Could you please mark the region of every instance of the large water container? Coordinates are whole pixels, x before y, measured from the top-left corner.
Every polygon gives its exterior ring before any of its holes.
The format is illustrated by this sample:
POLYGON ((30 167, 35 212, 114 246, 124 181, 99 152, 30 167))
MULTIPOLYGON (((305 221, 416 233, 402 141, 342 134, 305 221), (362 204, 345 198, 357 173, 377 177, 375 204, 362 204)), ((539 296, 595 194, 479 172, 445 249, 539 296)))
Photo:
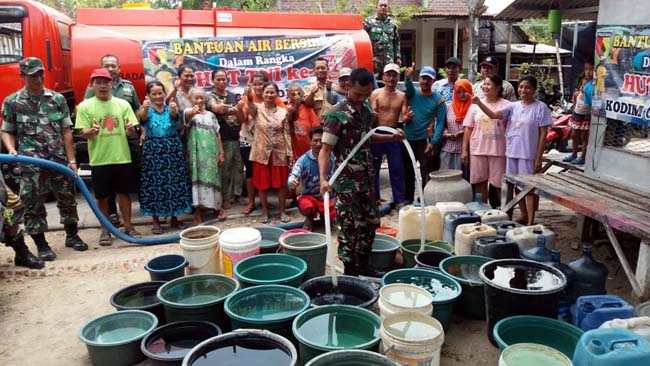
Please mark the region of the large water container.
POLYGON ((607 267, 603 264, 594 260, 592 254, 591 246, 589 245, 583 244, 583 255, 568 262, 567 265, 576 272, 576 278, 573 290, 574 299, 580 296, 606 294, 606 283, 608 272, 607 267))
POLYGON ((447 213, 452 212, 469 212, 469 211, 467 207, 464 203, 459 202, 455 201, 457 202, 439 202, 434 205, 439 209, 441 216, 443 220, 447 213))
MULTIPOLYGON (((398 240, 403 241, 409 239, 421 239, 421 207, 417 207, 406 205, 399 212, 399 223, 398 240)), ((425 212, 425 236, 426 240, 435 241, 442 239, 442 218, 439 209, 434 206, 427 206, 424 208, 425 212)))
POLYGON ((455 235, 456 229, 459 225, 473 223, 480 223, 481 221, 480 217, 472 213, 466 212, 447 212, 444 218, 443 229, 443 240, 444 240, 450 243, 455 243, 455 235))
POLYGON ((546 241, 545 237, 541 235, 537 237, 537 246, 529 248, 525 250, 521 253, 521 258, 535 261, 540 262, 550 262, 552 258, 551 251, 546 248, 546 241))
POLYGON ((646 341, 640 336, 628 330, 613 328, 611 329, 596 329, 586 332, 580 339, 576 348, 573 359, 574 366, 648 366, 650 363, 650 343, 646 341))
POLYGON ((473 243, 471 254, 492 258, 495 259, 519 258, 519 249, 517 245, 514 241, 510 241, 505 238, 505 236, 497 235, 495 236, 485 236, 476 238, 473 243))
POLYGON ((470 202, 472 199, 472 188, 470 184, 462 178, 462 170, 440 170, 429 174, 429 179, 424 188, 424 202, 428 205, 433 205, 439 202, 450 202, 454 201, 465 202, 470 202))
POLYGON ((576 275, 574 271, 569 267, 561 262, 561 255, 560 250, 554 249, 551 252, 551 262, 547 263, 548 264, 564 273, 567 279, 567 285, 560 295, 560 299, 558 313, 558 319, 568 322, 571 322, 571 305, 575 302, 575 298, 573 296, 573 287, 576 275))
POLYGON ((535 225, 531 226, 527 226, 513 229, 506 233, 506 237, 511 240, 517 242, 521 252, 522 252, 528 248, 536 246, 537 242, 537 237, 541 235, 546 238, 546 244, 548 248, 555 248, 555 233, 543 225, 535 225))
POLYGON ((500 210, 494 209, 490 209, 486 210, 478 210, 473 212, 481 217, 481 222, 486 224, 496 222, 501 222, 509 220, 509 216, 504 212, 500 210))
POLYGON ((500 235, 505 236, 507 232, 513 229, 522 227, 522 225, 514 221, 506 220, 505 221, 491 222, 489 222, 485 223, 497 229, 497 234, 500 235))
POLYGON ((472 223, 468 224, 459 225, 456 229, 455 240, 455 253, 457 256, 470 255, 474 240, 479 237, 490 236, 496 235, 496 230, 493 228, 487 225, 479 223, 472 223))
POLYGON ((491 210, 492 208, 488 203, 484 203, 482 193, 476 193, 474 199, 474 201, 472 202, 467 203, 467 206, 470 211, 471 212, 482 211, 491 210))
POLYGON ((650 341, 650 317, 646 316, 640 316, 642 317, 637 317, 625 319, 615 319, 608 321, 604 322, 599 328, 617 328, 626 329, 631 331, 644 338, 645 340, 650 341))
POLYGON ((615 319, 625 319, 634 317, 634 307, 629 304, 617 296, 611 295, 594 295, 590 296, 582 296, 577 299, 575 304, 572 309, 573 324, 585 331, 600 327, 604 322, 615 319))

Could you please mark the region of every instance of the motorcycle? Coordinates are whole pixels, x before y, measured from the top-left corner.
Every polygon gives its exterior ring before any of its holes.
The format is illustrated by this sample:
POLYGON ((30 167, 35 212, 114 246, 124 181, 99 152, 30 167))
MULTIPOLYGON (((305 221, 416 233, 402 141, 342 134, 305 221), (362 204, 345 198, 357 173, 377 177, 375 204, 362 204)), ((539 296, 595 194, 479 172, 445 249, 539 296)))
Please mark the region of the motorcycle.
POLYGON ((572 130, 569 124, 572 116, 570 109, 566 111, 562 108, 558 108, 552 113, 553 123, 546 137, 545 144, 545 152, 547 153, 553 149, 563 153, 570 151, 568 140, 570 139, 572 130))

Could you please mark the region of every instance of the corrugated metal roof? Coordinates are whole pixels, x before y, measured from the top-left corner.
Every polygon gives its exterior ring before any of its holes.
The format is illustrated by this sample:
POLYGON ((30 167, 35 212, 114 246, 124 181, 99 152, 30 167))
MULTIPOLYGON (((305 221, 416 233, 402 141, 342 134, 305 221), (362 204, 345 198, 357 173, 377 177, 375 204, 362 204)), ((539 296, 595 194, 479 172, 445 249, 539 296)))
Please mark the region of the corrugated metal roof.
POLYGON ((549 9, 560 9, 562 18, 568 20, 597 20, 599 0, 515 0, 501 12, 495 16, 495 19, 504 20, 519 20, 529 18, 547 18, 549 9))

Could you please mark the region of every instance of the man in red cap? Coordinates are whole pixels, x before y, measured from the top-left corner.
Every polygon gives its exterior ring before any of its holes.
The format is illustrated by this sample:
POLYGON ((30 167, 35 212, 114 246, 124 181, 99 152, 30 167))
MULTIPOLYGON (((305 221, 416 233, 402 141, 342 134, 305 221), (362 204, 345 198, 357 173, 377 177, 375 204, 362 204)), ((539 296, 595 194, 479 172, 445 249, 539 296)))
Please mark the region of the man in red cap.
MULTIPOLYGON (((124 221, 124 230, 125 234, 135 237, 141 236, 131 225, 131 202, 129 194, 137 192, 137 173, 132 161, 126 136, 136 135, 135 127, 139 122, 128 102, 122 99, 113 97, 111 93, 112 77, 108 70, 102 69, 95 69, 91 76, 90 87, 93 91, 94 97, 84 101, 77 107, 77 115, 75 128, 80 130, 81 135, 88 140, 88 147, 92 176, 92 182, 97 203, 104 215, 108 216, 108 197, 114 192, 117 196, 118 202, 124 221)), ((101 234, 99 240, 99 245, 111 245, 111 235, 105 228, 101 234)))

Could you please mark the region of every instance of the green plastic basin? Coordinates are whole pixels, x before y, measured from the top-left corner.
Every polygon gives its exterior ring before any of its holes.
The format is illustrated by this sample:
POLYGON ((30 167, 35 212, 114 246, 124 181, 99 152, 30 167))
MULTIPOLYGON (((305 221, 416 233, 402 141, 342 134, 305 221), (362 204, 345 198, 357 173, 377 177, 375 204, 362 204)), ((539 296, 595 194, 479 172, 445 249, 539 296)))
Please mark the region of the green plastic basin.
POLYGON ((386 270, 393 266, 396 254, 400 246, 399 240, 388 235, 382 234, 375 234, 375 238, 372 247, 370 258, 370 266, 376 270, 381 272, 386 270))
POLYGON ((230 319, 233 329, 265 329, 285 337, 290 340, 295 341, 291 328, 294 318, 310 307, 310 297, 303 291, 293 287, 281 285, 262 285, 244 289, 235 293, 226 300, 224 309, 230 319))
POLYGON ((96 366, 124 366, 138 363, 146 358, 140 348, 141 340, 159 325, 156 316, 149 312, 140 310, 125 310, 100 316, 89 321, 80 328, 78 336, 86 345, 92 364, 96 366))
POLYGON ((346 305, 328 305, 309 309, 296 317, 292 325, 293 334, 299 342, 299 352, 303 365, 318 355, 331 351, 340 350, 359 349, 377 351, 380 339, 381 318, 373 312, 362 308, 346 305))
POLYGON ((280 238, 280 242, 284 252, 286 254, 298 257, 304 260, 307 264, 307 269, 303 281, 324 275, 326 263, 327 247, 326 236, 318 233, 298 233, 292 235, 280 238))
POLYGON ((510 317, 498 321, 493 329, 493 336, 501 351, 511 345, 519 343, 532 343, 544 345, 555 349, 561 352, 572 360, 577 345, 584 332, 580 329, 568 323, 554 319, 537 316, 522 315, 510 317))
POLYGON ((404 283, 413 284, 427 290, 433 297, 433 317, 437 319, 443 325, 445 332, 448 331, 454 302, 461 296, 462 290, 461 285, 451 277, 440 272, 427 269, 398 269, 387 273, 382 279, 381 284, 383 286, 395 283, 404 283))
POLYGON ((215 323, 226 333, 230 328, 230 324, 223 308, 224 302, 229 296, 239 289, 238 281, 230 277, 219 274, 199 274, 182 277, 168 282, 158 290, 157 295, 164 307, 166 321, 170 322, 186 320, 203 320, 215 323))
POLYGON ((479 268, 484 264, 494 260, 488 257, 476 256, 456 256, 445 259, 440 263, 440 270, 457 281, 462 286, 462 293, 456 306, 456 309, 462 316, 473 319, 482 320, 486 319, 486 314, 485 295, 483 285, 479 275, 479 268))
MULTIPOLYGON (((421 244, 419 239, 408 239, 401 242, 401 246, 404 263, 404 268, 412 268, 417 264, 415 260, 415 255, 419 252, 421 244)), ((454 246, 445 241, 439 240, 441 241, 425 241, 425 246, 424 250, 438 249, 453 254, 454 250, 454 246)))
POLYGON ((259 285, 281 284, 296 287, 300 286, 303 277, 307 270, 307 264, 302 258, 284 254, 263 254, 247 258, 235 264, 234 273, 243 288, 259 285))
POLYGON ((260 252, 262 254, 266 254, 277 253, 279 246, 279 238, 286 230, 282 228, 271 226, 262 226, 254 228, 261 233, 260 252))
POLYGON ((323 354, 314 358, 305 365, 306 366, 376 366, 401 366, 400 364, 387 358, 387 357, 377 353, 363 350, 342 350, 340 351, 334 351, 323 354))

